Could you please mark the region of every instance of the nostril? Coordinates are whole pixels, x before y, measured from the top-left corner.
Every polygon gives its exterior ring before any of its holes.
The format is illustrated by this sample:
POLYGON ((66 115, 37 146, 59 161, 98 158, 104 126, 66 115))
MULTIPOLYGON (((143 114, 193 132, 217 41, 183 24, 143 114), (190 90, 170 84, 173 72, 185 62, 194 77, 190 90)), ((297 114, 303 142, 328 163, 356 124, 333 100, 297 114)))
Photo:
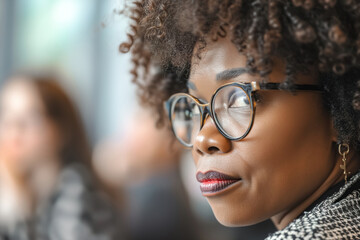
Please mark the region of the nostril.
POLYGON ((211 153, 213 153, 219 151, 219 148, 215 147, 216 146, 212 146, 208 148, 208 152, 211 153))

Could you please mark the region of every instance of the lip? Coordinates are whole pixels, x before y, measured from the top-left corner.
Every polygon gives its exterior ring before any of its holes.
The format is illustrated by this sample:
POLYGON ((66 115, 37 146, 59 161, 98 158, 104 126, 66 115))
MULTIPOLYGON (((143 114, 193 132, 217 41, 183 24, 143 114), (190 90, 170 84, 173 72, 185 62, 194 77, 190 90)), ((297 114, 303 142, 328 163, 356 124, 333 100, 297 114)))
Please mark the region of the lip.
POLYGON ((209 171, 205 173, 199 172, 195 175, 199 183, 200 181, 200 189, 203 195, 206 196, 210 196, 218 194, 224 191, 231 186, 237 182, 238 182, 242 179, 240 178, 233 177, 216 171, 209 171))

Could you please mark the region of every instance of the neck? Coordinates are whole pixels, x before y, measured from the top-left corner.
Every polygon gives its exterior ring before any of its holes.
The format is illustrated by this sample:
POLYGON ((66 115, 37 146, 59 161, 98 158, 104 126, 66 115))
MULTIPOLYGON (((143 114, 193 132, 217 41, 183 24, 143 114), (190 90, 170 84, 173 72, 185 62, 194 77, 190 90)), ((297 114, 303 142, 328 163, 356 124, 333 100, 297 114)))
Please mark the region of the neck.
MULTIPOLYGON (((278 230, 280 230, 284 228, 302 213, 316 200, 327 191, 330 187, 343 180, 344 180, 344 176, 343 171, 339 165, 343 163, 340 156, 336 161, 332 170, 328 176, 325 180, 320 186, 319 188, 303 201, 294 208, 280 213, 272 217, 271 219, 278 230)), ((351 172, 351 175, 355 173, 359 170, 360 166, 360 160, 357 155, 353 155, 348 157, 347 164, 347 172, 351 172)))

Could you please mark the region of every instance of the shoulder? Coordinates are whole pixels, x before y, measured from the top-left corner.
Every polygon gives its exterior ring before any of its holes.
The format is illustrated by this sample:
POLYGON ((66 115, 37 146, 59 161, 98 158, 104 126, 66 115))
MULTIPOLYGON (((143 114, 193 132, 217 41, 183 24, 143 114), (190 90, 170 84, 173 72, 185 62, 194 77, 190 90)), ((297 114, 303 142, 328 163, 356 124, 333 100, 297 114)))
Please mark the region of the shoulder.
POLYGON ((45 225, 49 236, 61 236, 60 239, 112 239, 119 234, 120 214, 118 210, 101 190, 96 187, 89 171, 83 166, 79 164, 74 164, 67 167, 61 172, 57 188, 48 206, 45 214, 47 219, 45 225))
POLYGON ((357 188, 352 190, 352 186, 357 185, 360 181, 360 175, 359 173, 351 179, 351 181, 334 194, 321 203, 309 212, 305 212, 302 216, 296 219, 285 228, 269 236, 266 240, 299 239, 356 239, 360 239, 360 190, 357 188))
MULTIPOLYGON (((67 206, 66 208, 71 207, 69 206, 75 207, 75 202, 79 207, 85 203, 93 198, 84 198, 87 194, 92 193, 95 195, 98 193, 94 190, 95 185, 93 184, 93 180, 87 168, 81 164, 71 164, 67 166, 61 171, 58 179, 56 188, 52 197, 50 205, 53 207, 63 207, 67 206)), ((71 209, 73 213, 74 211, 76 209, 71 209)))

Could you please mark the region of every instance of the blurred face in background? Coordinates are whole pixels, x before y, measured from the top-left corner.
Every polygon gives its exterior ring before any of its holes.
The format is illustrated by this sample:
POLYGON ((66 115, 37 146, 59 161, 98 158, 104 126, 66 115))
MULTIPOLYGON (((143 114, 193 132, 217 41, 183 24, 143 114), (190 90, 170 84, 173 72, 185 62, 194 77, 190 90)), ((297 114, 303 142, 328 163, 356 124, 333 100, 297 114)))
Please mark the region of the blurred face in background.
POLYGON ((25 79, 15 79, 4 86, 0 96, 0 149, 2 158, 5 158, 12 166, 14 171, 19 171, 19 174, 26 174, 46 161, 52 160, 57 157, 59 150, 59 133, 56 126, 47 116, 44 104, 41 99, 37 90, 33 84, 25 79))

